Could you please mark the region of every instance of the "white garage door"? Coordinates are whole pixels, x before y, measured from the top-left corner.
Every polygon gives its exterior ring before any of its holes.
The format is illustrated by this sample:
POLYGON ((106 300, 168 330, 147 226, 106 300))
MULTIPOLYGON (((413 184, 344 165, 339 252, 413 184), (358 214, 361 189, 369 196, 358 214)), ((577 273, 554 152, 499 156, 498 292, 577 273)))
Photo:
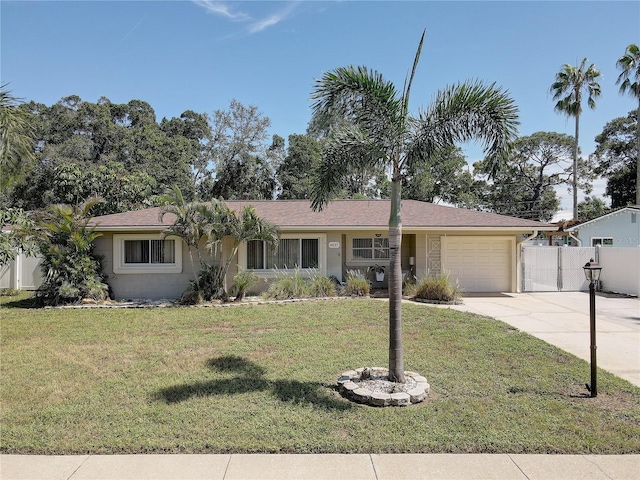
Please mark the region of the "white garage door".
POLYGON ((457 280, 459 286, 466 292, 511 292, 512 268, 512 240, 507 238, 485 237, 443 237, 443 270, 449 273, 450 280, 454 282, 457 280))

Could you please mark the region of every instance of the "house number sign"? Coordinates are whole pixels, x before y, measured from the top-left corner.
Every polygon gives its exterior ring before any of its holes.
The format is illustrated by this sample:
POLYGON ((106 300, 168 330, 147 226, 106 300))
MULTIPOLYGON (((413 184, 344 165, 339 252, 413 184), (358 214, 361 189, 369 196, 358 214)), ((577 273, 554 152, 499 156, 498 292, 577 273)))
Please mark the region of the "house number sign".
POLYGON ((340 247, 340 246, 339 242, 329 242, 328 244, 329 248, 334 249, 336 249, 340 247))

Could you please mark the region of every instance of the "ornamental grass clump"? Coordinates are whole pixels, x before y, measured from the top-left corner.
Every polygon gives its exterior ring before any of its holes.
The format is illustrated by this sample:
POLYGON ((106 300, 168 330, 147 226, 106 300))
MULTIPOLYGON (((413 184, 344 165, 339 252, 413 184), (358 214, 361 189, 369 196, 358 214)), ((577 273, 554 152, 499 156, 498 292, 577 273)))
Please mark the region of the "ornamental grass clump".
POLYGON ((265 293, 264 297, 271 300, 282 300, 300 298, 306 298, 310 297, 310 290, 299 268, 296 268, 293 274, 276 270, 276 278, 271 284, 265 293))
POLYGON ((311 278, 309 288, 311 297, 321 298, 324 297, 335 297, 337 293, 336 285, 334 281, 328 277, 320 275, 316 275, 311 278))
POLYGON ((259 282, 259 279, 256 275, 249 271, 243 271, 238 273, 233 276, 233 280, 232 291, 235 295, 235 302, 239 302, 243 300, 247 291, 249 290, 259 282))
POLYGON ((456 302, 460 301, 462 292, 460 288, 449 281, 448 275, 440 275, 435 277, 427 277, 419 281, 415 287, 414 297, 420 299, 445 302, 456 302))
POLYGON ((346 279, 341 292, 343 296, 369 296, 370 292, 370 283, 362 273, 358 271, 351 270, 346 274, 346 279))

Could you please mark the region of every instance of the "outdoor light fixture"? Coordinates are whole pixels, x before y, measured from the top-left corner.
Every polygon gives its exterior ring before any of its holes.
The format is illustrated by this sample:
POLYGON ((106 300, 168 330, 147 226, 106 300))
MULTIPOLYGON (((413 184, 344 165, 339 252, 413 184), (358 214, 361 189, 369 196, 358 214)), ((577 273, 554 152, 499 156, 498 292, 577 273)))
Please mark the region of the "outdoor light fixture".
POLYGON ((586 263, 584 267, 583 267, 586 278, 590 283, 598 283, 599 279, 602 268, 599 264, 594 262, 593 259, 591 261, 586 263))
POLYGON ((587 281, 589 281, 590 303, 590 347, 591 369, 591 383, 586 385, 591 394, 591 397, 597 397, 597 377, 596 346, 595 295, 595 286, 599 279, 602 267, 592 259, 583 267, 587 281))

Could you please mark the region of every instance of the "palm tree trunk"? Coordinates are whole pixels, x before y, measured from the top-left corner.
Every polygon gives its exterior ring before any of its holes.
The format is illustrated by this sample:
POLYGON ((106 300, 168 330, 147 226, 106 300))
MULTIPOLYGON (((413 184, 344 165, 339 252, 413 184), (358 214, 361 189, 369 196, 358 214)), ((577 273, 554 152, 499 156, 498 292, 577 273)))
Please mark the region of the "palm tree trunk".
POLYGON ((389 279, 389 380, 401 383, 405 383, 402 337, 402 316, 401 312, 402 292, 401 253, 402 232, 401 211, 401 180, 398 175, 392 180, 391 201, 391 210, 389 222, 390 272, 389 279))
POLYGON ((637 163, 636 168, 637 166, 636 179, 636 205, 640 205, 640 97, 639 95, 638 108, 636 115, 636 120, 637 136, 636 140, 637 144, 637 163))
POLYGON ((579 143, 579 121, 580 115, 576 113, 575 122, 575 141, 573 155, 573 211, 573 220, 576 221, 578 220, 578 177, 577 167, 579 143))

